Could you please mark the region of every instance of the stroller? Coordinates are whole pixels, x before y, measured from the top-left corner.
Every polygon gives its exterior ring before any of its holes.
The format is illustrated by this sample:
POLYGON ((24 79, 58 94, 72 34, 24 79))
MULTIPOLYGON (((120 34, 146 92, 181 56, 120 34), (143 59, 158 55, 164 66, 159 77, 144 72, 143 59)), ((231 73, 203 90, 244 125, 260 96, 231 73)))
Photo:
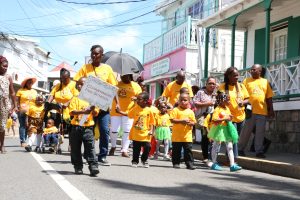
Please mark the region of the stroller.
POLYGON ((47 150, 52 153, 53 151, 57 154, 62 154, 61 145, 63 143, 62 124, 62 119, 60 109, 61 111, 61 106, 58 104, 50 103, 46 102, 44 106, 45 110, 44 121, 44 127, 49 119, 53 119, 55 127, 59 130, 55 133, 52 133, 50 137, 49 136, 49 135, 43 133, 38 139, 38 143, 37 152, 41 153, 45 153, 47 150), (49 137, 49 143, 46 143, 46 142, 49 137))

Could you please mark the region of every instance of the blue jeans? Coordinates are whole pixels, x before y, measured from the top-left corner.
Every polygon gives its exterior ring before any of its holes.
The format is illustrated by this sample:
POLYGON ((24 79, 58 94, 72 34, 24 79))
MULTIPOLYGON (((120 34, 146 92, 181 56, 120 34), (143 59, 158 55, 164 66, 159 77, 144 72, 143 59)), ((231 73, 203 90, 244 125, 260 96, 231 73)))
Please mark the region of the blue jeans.
POLYGON ((99 147, 100 151, 98 155, 98 160, 105 159, 108 153, 109 137, 110 133, 109 128, 110 119, 110 115, 108 111, 105 111, 101 110, 95 121, 98 123, 100 131, 100 136, 99 147))
MULTIPOLYGON (((239 136, 240 136, 242 129, 245 123, 245 119, 244 121, 237 123, 238 122, 233 122, 233 124, 236 128, 239 136)), ((233 152, 235 160, 237 157, 238 159, 238 144, 236 143, 234 144, 233 145, 233 152)))
POLYGON ((19 127, 19 135, 20 141, 21 143, 25 143, 27 138, 27 132, 25 123, 26 117, 25 113, 18 113, 18 118, 20 126, 19 127))

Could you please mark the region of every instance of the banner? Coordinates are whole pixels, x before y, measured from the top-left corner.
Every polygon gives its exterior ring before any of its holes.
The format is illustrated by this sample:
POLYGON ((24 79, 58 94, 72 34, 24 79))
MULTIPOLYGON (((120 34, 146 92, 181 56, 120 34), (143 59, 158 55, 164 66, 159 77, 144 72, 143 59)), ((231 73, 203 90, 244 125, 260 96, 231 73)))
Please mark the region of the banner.
POLYGON ((89 76, 86 80, 79 94, 78 98, 79 98, 88 102, 92 105, 99 107, 102 110, 108 110, 111 106, 113 100, 116 94, 117 94, 118 88, 103 81, 98 78, 93 76, 89 76))

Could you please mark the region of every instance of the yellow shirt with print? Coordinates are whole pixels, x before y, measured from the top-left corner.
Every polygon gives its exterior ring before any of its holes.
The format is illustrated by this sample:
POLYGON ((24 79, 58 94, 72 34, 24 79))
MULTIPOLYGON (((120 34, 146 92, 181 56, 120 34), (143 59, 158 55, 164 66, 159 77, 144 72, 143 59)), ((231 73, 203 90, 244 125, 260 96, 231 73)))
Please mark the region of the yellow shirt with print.
POLYGON ((243 82, 243 83, 247 89, 249 94, 249 102, 252 106, 252 113, 254 114, 267 115, 268 113, 267 108, 266 99, 269 98, 273 97, 274 94, 270 85, 267 79, 262 78, 254 79, 251 76, 250 78, 246 78, 243 82))
MULTIPOLYGON (((240 98, 242 100, 249 98, 249 95, 247 90, 244 84, 238 84, 239 90, 239 97, 236 90, 236 86, 228 85, 228 90, 230 98, 230 103, 228 106, 233 117, 232 121, 237 123, 241 122, 245 120, 245 116, 244 105, 243 107, 239 107, 238 104, 238 98, 240 98)), ((226 92, 225 89, 225 83, 222 83, 219 87, 219 91, 226 92)))
MULTIPOLYGON (((175 123, 173 124, 172 135, 172 142, 191 142, 193 141, 192 136, 192 131, 193 127, 192 126, 179 123, 175 123)), ((170 119, 180 119, 180 120, 184 119, 188 119, 193 122, 195 123, 196 121, 194 114, 194 112, 190 109, 183 109, 179 107, 175 107, 170 113, 170 119)))
POLYGON ((44 128, 44 131, 43 131, 45 135, 53 133, 58 133, 58 131, 57 127, 54 126, 49 128, 44 128))
MULTIPOLYGON (((71 112, 76 110, 77 111, 85 110, 86 109, 90 107, 90 104, 86 101, 82 100, 77 97, 73 97, 69 105, 69 111, 71 112)), ((94 126, 95 123, 94 122, 92 113, 90 113, 87 118, 83 125, 81 126, 87 127, 94 126)), ((71 120, 71 124, 79 126, 80 125, 80 121, 84 115, 85 114, 82 114, 78 115, 74 115, 73 119, 71 120)), ((99 113, 99 109, 95 108, 96 112, 99 113)))
MULTIPOLYGON (((54 97, 55 102, 59 103, 64 104, 68 103, 73 97, 78 95, 78 91, 76 88, 76 83, 75 81, 71 81, 66 85, 57 84, 52 90, 50 94, 50 95, 54 97), (60 88, 61 86, 61 90, 60 88)), ((66 120, 70 119, 69 111, 67 107, 63 111, 63 116, 64 120, 66 120)))
POLYGON ((165 96, 168 100, 169 103, 173 105, 178 101, 180 92, 180 89, 184 87, 188 88, 189 92, 189 96, 192 97, 193 97, 193 93, 190 85, 185 82, 181 85, 179 85, 175 82, 177 81, 172 81, 174 82, 169 83, 165 89, 162 95, 163 96, 165 96))
POLYGON ((30 106, 34 104, 37 96, 37 91, 35 89, 31 89, 29 90, 25 88, 21 88, 17 91, 16 96, 19 97, 20 103, 20 110, 28 111, 29 107, 30 106))
MULTIPOLYGON (((131 100, 131 99, 141 93, 142 91, 141 87, 135 82, 132 81, 128 84, 126 84, 121 81, 120 81, 117 86, 118 87, 118 91, 117 93, 119 101, 120 110, 124 112, 128 112, 134 105, 134 101, 131 100)), ((110 113, 112 117, 113 116, 123 116, 115 111, 116 103, 114 100, 112 104, 112 109, 110 113)))
POLYGON ((208 113, 210 114, 207 114, 205 118, 203 123, 203 127, 208 128, 206 129, 211 129, 212 125, 213 125, 212 120, 212 113, 208 113))
POLYGON ((25 114, 28 116, 32 118, 36 118, 35 119, 39 118, 43 118, 45 116, 42 116, 44 108, 44 106, 43 105, 39 106, 36 105, 36 104, 32 104, 34 105, 31 105, 27 113, 25 114))
POLYGON ((224 119, 226 117, 230 115, 231 115, 230 109, 227 106, 224 108, 220 106, 217 106, 214 110, 212 117, 212 126, 215 125, 220 125, 218 124, 225 126, 227 125, 227 122, 226 121, 218 122, 213 122, 216 120, 224 119))
POLYGON ((157 114, 155 118, 156 118, 156 126, 159 127, 170 127, 171 125, 170 117, 168 113, 163 114, 159 113, 160 114, 157 114))
POLYGON ((151 138, 151 135, 150 137, 149 132, 152 124, 153 126, 155 121, 154 116, 152 110, 148 107, 142 108, 138 105, 135 105, 128 113, 128 117, 134 119, 134 121, 132 127, 130 131, 129 138, 131 140, 145 142, 150 142, 151 138))
POLYGON ((81 68, 74 77, 74 80, 77 81, 82 77, 94 76, 99 78, 103 81, 115 86, 117 85, 117 81, 113 71, 111 67, 109 65, 101 63, 102 64, 98 67, 91 66, 93 65, 91 64, 86 64, 81 67, 81 68))

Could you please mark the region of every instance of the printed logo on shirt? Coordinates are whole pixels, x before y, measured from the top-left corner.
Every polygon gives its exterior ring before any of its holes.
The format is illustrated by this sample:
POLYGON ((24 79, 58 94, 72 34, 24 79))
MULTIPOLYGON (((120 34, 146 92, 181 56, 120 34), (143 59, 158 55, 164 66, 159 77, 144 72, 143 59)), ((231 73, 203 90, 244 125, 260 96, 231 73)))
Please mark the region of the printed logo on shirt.
POLYGON ((125 88, 121 88, 118 93, 118 96, 121 97, 126 97, 127 95, 126 89, 125 88))
POLYGON ((136 129, 140 130, 144 130, 144 122, 145 116, 141 115, 141 117, 140 115, 134 126, 136 129))

